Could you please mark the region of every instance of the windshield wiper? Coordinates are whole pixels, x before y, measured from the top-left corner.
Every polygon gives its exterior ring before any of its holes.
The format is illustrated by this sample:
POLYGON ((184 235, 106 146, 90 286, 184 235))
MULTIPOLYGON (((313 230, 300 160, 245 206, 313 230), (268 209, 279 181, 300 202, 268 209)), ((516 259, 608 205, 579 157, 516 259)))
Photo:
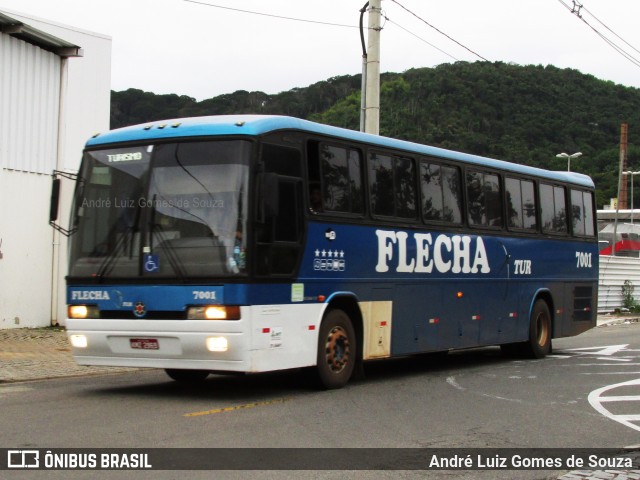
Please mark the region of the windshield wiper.
MULTIPOLYGON (((116 263, 116 259, 120 256, 119 254, 121 250, 126 250, 126 240, 130 238, 131 240, 131 244, 133 244, 136 229, 135 224, 127 228, 117 240, 112 251, 106 255, 95 276, 101 281, 105 278, 106 275, 112 271, 116 263)), ((132 256, 132 252, 130 250, 130 257, 132 256)))
MULTIPOLYGON (((112 271, 121 250, 126 250, 126 240, 130 238, 129 258, 133 257, 133 247, 135 236, 135 234, 138 230, 137 226, 139 221, 141 208, 139 203, 136 209, 134 219, 125 229, 117 240, 112 251, 108 253, 100 266, 96 275, 99 281, 103 281, 106 275, 112 271)), ((119 226, 117 220, 106 237, 109 238, 119 226)))
POLYGON ((161 225, 155 223, 155 218, 156 210, 155 205, 157 194, 154 194, 152 199, 151 210, 149 218, 149 254, 153 253, 153 237, 156 227, 161 241, 162 248, 166 249, 168 259, 175 273, 182 282, 185 278, 184 266, 175 250, 175 248, 167 238, 161 225))

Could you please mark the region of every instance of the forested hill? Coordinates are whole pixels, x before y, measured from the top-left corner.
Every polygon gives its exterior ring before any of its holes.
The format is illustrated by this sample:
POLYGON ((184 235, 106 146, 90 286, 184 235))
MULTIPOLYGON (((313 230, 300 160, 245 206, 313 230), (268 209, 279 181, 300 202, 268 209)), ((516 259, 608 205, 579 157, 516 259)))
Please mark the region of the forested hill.
MULTIPOLYGON (((388 73, 382 76, 380 134, 550 169, 566 170, 566 161, 554 157, 559 152, 582 152, 583 156, 572 162, 572 170, 592 175, 599 190, 598 207, 616 196, 619 155, 620 123, 629 123, 629 167, 640 170, 640 89, 622 86, 568 69, 483 62, 471 63, 459 62, 431 68, 412 69, 400 74, 388 73)), ((158 95, 133 89, 112 93, 111 128, 154 120, 190 116, 242 113, 277 114, 289 115, 358 130, 360 101, 360 75, 335 77, 309 86, 271 95, 260 92, 238 91, 198 102, 188 96, 158 95)))

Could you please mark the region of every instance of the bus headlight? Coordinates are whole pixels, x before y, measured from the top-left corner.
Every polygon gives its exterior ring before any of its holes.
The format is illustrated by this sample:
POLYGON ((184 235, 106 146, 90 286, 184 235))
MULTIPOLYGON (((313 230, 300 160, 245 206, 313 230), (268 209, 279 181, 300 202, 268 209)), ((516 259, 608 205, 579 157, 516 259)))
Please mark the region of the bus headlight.
POLYGON ((97 306, 93 305, 68 305, 68 318, 75 319, 90 319, 99 318, 99 310, 97 306))
POLYGON ((204 305, 202 306, 193 306, 188 308, 187 313, 187 318, 190 320, 240 320, 240 306, 204 305))
POLYGON ((223 337, 208 337, 206 340, 206 345, 207 349, 211 352, 226 352, 228 349, 228 342, 227 338, 223 337))

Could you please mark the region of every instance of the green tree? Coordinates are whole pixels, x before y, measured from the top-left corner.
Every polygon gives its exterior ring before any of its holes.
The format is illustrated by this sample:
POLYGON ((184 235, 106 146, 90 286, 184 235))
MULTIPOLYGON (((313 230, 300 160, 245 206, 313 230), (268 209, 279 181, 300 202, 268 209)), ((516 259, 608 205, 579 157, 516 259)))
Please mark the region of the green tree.
MULTIPOLYGON (((572 163, 572 170, 590 175, 597 185, 597 204, 601 206, 617 195, 620 123, 629 123, 629 168, 640 169, 640 90, 597 79, 576 70, 538 65, 521 66, 502 62, 456 62, 435 67, 410 69, 402 73, 384 73, 381 78, 380 131, 383 135, 549 169, 566 170, 566 161, 555 157, 560 152, 582 152, 584 156, 572 163)), ((111 128, 157 120, 188 116, 249 113, 289 115, 356 130, 360 122, 360 75, 337 77, 273 95, 262 92, 237 91, 198 102, 187 96, 155 94, 134 89, 112 93, 111 128)))

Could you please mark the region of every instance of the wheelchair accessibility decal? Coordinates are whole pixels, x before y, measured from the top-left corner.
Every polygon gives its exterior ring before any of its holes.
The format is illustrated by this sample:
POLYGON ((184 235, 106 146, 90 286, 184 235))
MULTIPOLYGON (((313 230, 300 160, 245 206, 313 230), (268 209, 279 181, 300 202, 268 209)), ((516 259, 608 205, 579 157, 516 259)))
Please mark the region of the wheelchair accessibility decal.
POLYGON ((159 255, 149 254, 145 254, 143 258, 144 271, 148 273, 153 273, 159 271, 160 266, 160 262, 159 255))

